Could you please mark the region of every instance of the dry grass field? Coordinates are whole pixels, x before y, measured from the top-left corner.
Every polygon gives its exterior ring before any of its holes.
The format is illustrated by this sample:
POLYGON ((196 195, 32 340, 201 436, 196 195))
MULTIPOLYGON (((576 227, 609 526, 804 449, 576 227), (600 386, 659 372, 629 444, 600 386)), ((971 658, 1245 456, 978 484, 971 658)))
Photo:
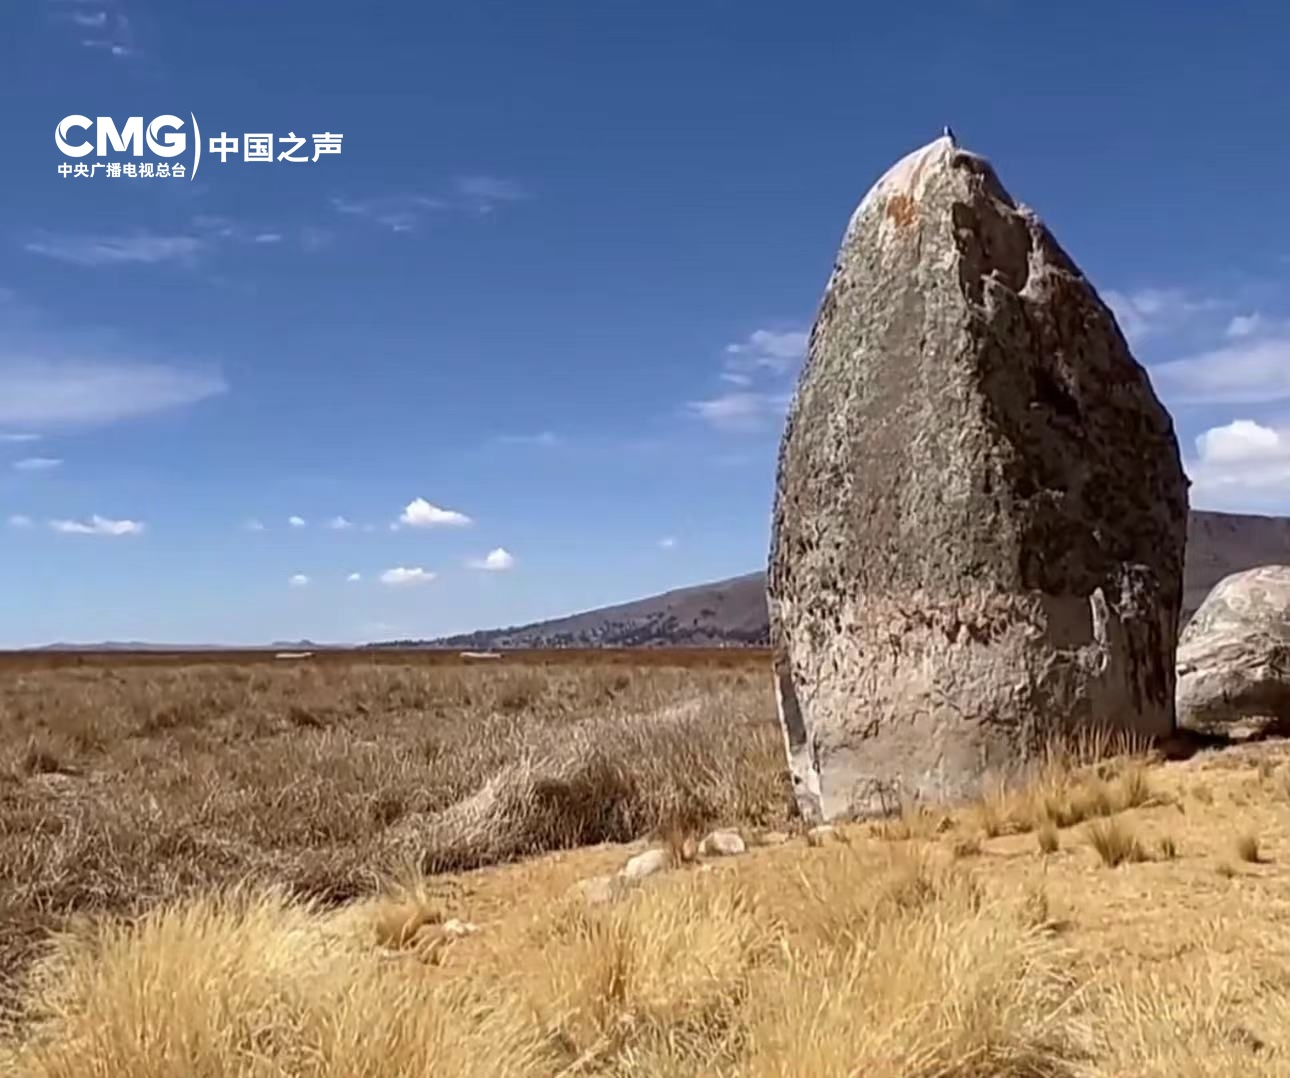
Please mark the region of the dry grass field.
POLYGON ((917 1078, 1290 1075, 1290 761, 1277 743, 1209 751, 1172 763, 1094 743, 1054 751, 1023 783, 949 812, 908 806, 893 818, 808 837, 793 822, 763 655, 532 656, 477 666, 413 656, 331 656, 290 664, 259 657, 0 659, 0 970, 4 971, 0 1074, 180 1078, 214 1076, 895 1075, 917 1078), (674 866, 599 903, 579 893, 579 883, 614 871, 652 843, 667 850, 674 866), (716 823, 739 829, 752 848, 737 858, 694 857, 691 839, 716 823))

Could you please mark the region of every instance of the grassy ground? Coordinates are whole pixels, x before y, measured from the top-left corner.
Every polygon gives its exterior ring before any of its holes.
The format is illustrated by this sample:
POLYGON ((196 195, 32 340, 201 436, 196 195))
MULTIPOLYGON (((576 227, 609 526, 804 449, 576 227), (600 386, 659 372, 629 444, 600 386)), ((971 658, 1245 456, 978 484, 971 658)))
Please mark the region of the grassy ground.
POLYGON ((2 697, 0 885, 9 961, 23 969, 0 1072, 38 1076, 373 1075, 803 1075, 1014 1076, 1290 1074, 1290 758, 1275 744, 1206 753, 1180 763, 1057 753, 1021 790, 999 790, 954 812, 908 809, 896 819, 838 829, 840 841, 814 847, 790 825, 774 711, 760 668, 605 667, 229 666, 36 670, 12 677, 2 697), (684 863, 603 905, 569 893, 579 881, 615 870, 656 831, 678 839, 712 821, 738 825, 750 839, 779 828, 788 840, 732 859, 684 863), (63 917, 67 911, 129 913, 131 918, 63 917), (36 936, 57 925, 55 941, 32 950, 36 936))

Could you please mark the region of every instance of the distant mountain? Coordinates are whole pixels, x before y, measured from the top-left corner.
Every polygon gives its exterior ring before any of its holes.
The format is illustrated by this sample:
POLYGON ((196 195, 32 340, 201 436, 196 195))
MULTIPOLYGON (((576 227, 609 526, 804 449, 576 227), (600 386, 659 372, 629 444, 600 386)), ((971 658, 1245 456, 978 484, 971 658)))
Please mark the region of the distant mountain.
POLYGON ((718 582, 674 590, 648 598, 544 622, 459 635, 432 641, 435 646, 473 649, 553 647, 600 647, 749 645, 766 643, 767 619, 763 573, 754 573, 718 582))
MULTIPOLYGON (((553 647, 596 647, 722 645, 741 646, 767 644, 768 635, 764 574, 759 572, 713 583, 684 588, 636 601, 533 624, 475 632, 431 641, 433 646, 475 649, 553 647)), ((1183 603, 1184 622, 1189 619, 1213 586, 1228 574, 1264 564, 1290 564, 1290 518, 1193 511, 1190 517, 1183 603)), ((403 641, 383 646, 407 646, 425 642, 403 641)))
POLYGON ((204 644, 174 644, 137 641, 110 641, 85 643, 59 642, 23 649, 30 652, 95 653, 118 652, 141 653, 170 653, 271 650, 315 651, 346 647, 348 645, 318 644, 307 640, 248 645, 204 644))

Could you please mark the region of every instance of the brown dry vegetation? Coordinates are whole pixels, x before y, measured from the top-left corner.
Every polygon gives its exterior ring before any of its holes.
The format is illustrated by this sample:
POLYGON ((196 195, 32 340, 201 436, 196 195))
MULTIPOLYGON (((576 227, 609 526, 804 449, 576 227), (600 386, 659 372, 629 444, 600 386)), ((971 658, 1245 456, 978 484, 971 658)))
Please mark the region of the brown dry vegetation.
POLYGON ((1169 765, 1098 743, 1050 754, 1023 783, 953 812, 906 805, 893 820, 842 827, 842 842, 814 848, 800 837, 728 860, 688 862, 602 906, 569 896, 571 884, 618 868, 653 833, 678 846, 706 822, 734 824, 748 836, 788 820, 780 742, 761 670, 658 664, 648 668, 521 664, 482 668, 351 663, 41 670, 11 676, 1 697, 0 888, 9 961, 21 965, 9 1035, 0 1043, 0 1072, 34 1076, 397 1075, 905 1075, 921 1078, 1290 1074, 1290 901, 1281 838, 1290 824, 1290 760, 1273 744, 1212 753, 1169 765), (1232 860, 1236 837, 1258 835, 1257 859, 1232 860), (37 933, 61 930, 31 961, 37 933), (458 938, 451 917, 480 926, 458 938))
POLYGON ((43 656, 30 668, 4 670, 0 702, 0 973, 21 969, 35 942, 68 911, 134 913, 166 900, 245 880, 282 886, 290 894, 332 905, 372 891, 382 874, 410 859, 427 871, 472 868, 550 849, 632 839, 666 826, 699 827, 708 822, 782 823, 789 809, 778 734, 767 720, 768 689, 749 659, 724 658, 732 668, 688 668, 655 656, 648 668, 536 660, 500 668, 438 661, 395 664, 351 657, 348 663, 223 663, 53 666, 43 656))

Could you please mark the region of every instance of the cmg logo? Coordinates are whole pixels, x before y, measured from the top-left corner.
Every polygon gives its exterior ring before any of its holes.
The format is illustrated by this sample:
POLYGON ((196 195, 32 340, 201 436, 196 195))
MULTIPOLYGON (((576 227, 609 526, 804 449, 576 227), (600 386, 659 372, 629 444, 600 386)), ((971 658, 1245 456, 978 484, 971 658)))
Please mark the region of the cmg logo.
MULTIPOLYGON (((176 116, 167 114, 154 118, 145 129, 143 116, 129 117, 123 128, 119 128, 113 118, 100 116, 93 120, 83 115, 71 115, 63 118, 55 129, 55 141, 58 148, 65 156, 80 158, 93 152, 100 157, 108 156, 109 152, 128 153, 141 158, 145 140, 150 151, 159 157, 170 158, 186 153, 189 136, 182 130, 185 122, 176 116), (87 132, 95 127, 95 140, 91 141, 87 134, 78 138, 77 132, 87 132)), ((199 147, 201 135, 197 131, 195 116, 191 116, 199 147)))

